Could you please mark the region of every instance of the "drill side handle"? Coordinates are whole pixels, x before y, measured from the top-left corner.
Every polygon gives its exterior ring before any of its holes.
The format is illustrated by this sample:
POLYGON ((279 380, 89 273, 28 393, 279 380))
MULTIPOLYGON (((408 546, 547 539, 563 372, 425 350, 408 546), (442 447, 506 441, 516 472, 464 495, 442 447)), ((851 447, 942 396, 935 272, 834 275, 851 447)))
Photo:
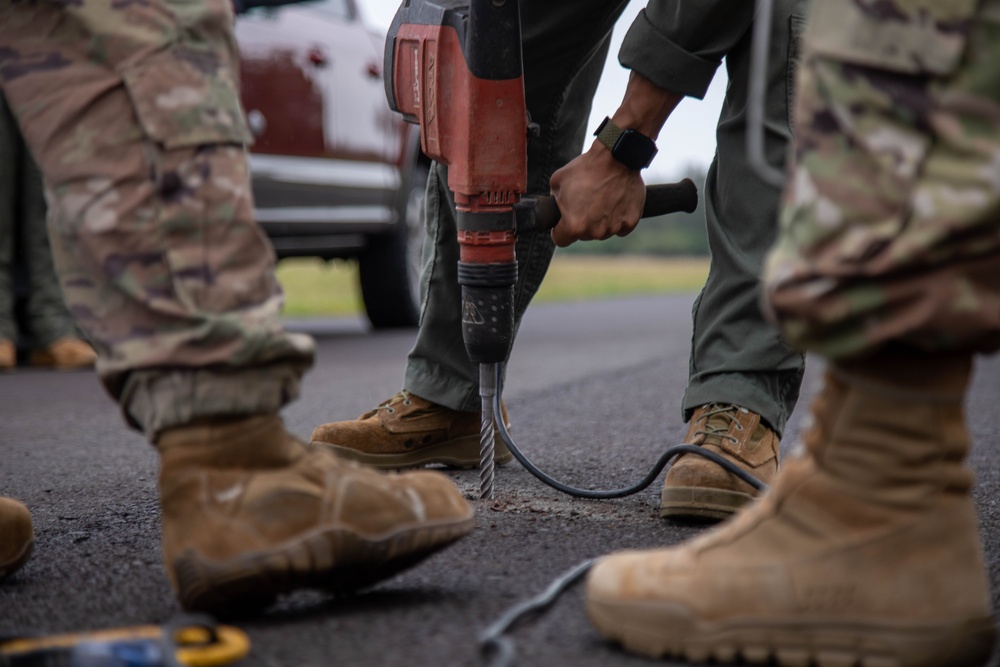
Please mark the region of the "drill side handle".
MULTIPOLYGON (((654 217, 676 212, 692 212, 696 209, 698 201, 698 188, 690 178, 676 183, 651 185, 646 187, 646 199, 641 218, 654 217)), ((518 222, 518 232, 551 230, 558 222, 561 216, 555 200, 552 196, 542 196, 524 197, 516 207, 518 222)))

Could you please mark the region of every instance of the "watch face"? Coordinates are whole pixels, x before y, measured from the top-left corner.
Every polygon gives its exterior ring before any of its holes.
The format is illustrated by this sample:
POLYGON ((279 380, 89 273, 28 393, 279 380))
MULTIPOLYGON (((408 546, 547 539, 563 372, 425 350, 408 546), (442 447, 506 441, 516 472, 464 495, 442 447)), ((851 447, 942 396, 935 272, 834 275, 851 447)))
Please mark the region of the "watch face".
POLYGON ((648 167, 658 150, 653 141, 634 130, 627 129, 622 132, 612 151, 615 158, 633 170, 638 170, 648 167))

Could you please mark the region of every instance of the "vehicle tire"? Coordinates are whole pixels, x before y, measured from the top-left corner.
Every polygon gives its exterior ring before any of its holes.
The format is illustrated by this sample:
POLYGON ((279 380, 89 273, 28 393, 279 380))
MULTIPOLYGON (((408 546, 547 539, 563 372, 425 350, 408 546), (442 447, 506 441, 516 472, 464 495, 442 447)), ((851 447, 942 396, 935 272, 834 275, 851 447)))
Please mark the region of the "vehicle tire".
POLYGON ((392 233, 372 237, 368 248, 359 258, 359 271, 362 295, 368 319, 375 329, 414 327, 418 325, 420 309, 419 285, 423 242, 426 235, 424 219, 424 197, 429 170, 426 164, 416 163, 401 188, 397 207, 400 223, 392 233))

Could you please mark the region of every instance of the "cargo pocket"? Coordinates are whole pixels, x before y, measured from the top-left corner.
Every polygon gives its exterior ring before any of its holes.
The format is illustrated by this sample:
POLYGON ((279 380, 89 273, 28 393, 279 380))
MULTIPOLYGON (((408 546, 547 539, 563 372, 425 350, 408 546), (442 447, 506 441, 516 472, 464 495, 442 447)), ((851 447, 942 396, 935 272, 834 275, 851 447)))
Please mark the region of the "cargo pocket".
POLYGON ((273 289, 267 279, 273 251, 254 220, 244 146, 250 141, 229 62, 230 54, 225 48, 204 48, 199 44, 179 43, 132 64, 121 73, 143 134, 157 149, 148 154, 157 202, 156 226, 157 252, 163 257, 172 289, 168 298, 176 304, 163 307, 173 313, 222 313, 261 303, 272 296, 273 289))
POLYGON ((806 35, 806 46, 812 52, 844 62, 906 74, 943 76, 952 73, 958 65, 964 52, 971 19, 975 16, 979 0, 952 0, 946 3, 935 0, 818 0, 813 3, 806 35))
POLYGON ((147 57, 124 70, 122 75, 143 131, 147 136, 167 149, 219 143, 248 144, 252 140, 241 109, 233 68, 228 66, 228 55, 193 45, 179 44, 147 57))

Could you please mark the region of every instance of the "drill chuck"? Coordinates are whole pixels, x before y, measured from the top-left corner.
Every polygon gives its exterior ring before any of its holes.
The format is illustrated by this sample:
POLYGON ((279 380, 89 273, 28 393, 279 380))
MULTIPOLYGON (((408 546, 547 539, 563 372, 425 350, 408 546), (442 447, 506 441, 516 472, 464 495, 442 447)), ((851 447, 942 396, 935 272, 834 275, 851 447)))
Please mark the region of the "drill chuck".
POLYGON ((468 355, 474 363, 485 364, 501 363, 507 361, 514 336, 514 287, 517 277, 517 263, 491 264, 470 264, 458 262, 459 282, 462 286, 462 333, 468 355))
POLYGON ((515 252, 516 226, 513 208, 472 211, 459 209, 457 213, 458 239, 460 247, 460 259, 458 263, 458 281, 462 288, 462 333, 468 355, 473 363, 486 364, 502 363, 507 360, 514 336, 513 289, 517 281, 518 269, 515 252))

